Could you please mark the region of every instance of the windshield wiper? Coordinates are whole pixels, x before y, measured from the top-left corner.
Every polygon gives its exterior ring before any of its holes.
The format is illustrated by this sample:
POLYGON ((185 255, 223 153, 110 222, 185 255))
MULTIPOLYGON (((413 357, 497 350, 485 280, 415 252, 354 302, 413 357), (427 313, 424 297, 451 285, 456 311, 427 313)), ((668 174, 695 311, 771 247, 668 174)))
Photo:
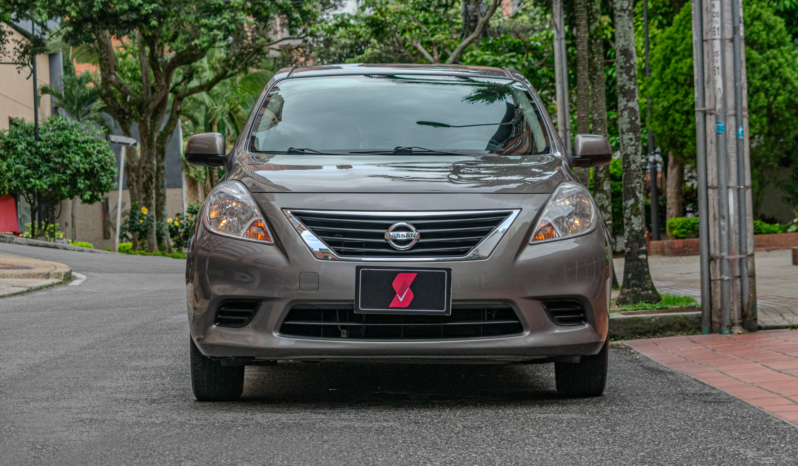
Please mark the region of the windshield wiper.
POLYGON ((330 153, 321 152, 313 149, 305 148, 297 148, 291 147, 286 150, 286 154, 319 154, 324 155, 330 153))
POLYGON ((491 126, 512 125, 512 122, 500 123, 473 124, 467 125, 452 125, 444 123, 439 122, 425 121, 417 121, 416 124, 420 125, 424 125, 433 127, 450 128, 474 127, 477 126, 491 126))
POLYGON ((441 150, 437 150, 414 146, 399 146, 391 150, 365 150, 349 151, 349 153, 358 154, 356 153, 373 154, 409 155, 424 153, 424 154, 447 155, 462 155, 462 153, 441 150))

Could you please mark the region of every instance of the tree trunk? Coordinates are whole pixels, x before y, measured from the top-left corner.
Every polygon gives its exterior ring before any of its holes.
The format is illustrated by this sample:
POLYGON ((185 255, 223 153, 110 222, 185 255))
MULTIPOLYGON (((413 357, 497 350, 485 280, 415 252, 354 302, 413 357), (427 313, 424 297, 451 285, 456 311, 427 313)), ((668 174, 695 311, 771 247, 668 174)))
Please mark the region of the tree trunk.
POLYGON ((166 224, 167 214, 167 198, 166 194, 167 190, 166 184, 165 163, 165 149, 158 148, 156 155, 156 162, 155 173, 156 177, 155 192, 155 208, 156 222, 155 227, 158 240, 158 250, 163 245, 164 250, 171 252, 168 247, 169 243, 167 239, 168 233, 168 229, 166 224))
POLYGON ((625 252, 625 261, 622 291, 616 301, 619 305, 641 302, 654 303, 662 301, 651 280, 647 252, 642 168, 644 162, 641 151, 640 116, 636 69, 636 58, 633 17, 633 0, 615 0, 616 51, 616 69, 618 100, 618 120, 623 166, 623 192, 625 252))
MULTIPOLYGON (((668 169, 666 198, 666 225, 668 220, 683 216, 683 197, 684 175, 684 163, 676 159, 671 152, 669 155, 668 169)), ((667 238, 672 239, 669 230, 667 238)))
MULTIPOLYGON (((577 73, 576 105, 577 109, 577 134, 590 134, 590 113, 589 46, 588 5, 589 0, 575 0, 576 31, 577 73)), ((575 174, 584 185, 589 187, 590 177, 590 168, 574 168, 575 174)))
MULTIPOLYGON (((141 141, 140 146, 140 157, 138 167, 138 174, 140 178, 141 186, 139 209, 145 206, 149 214, 155 214, 155 164, 156 160, 155 151, 155 134, 146 119, 142 119, 139 123, 139 132, 141 141)), ((156 228, 151 228, 147 238, 147 252, 155 252, 157 248, 156 228)))
MULTIPOLYGON (((601 23, 601 0, 587 0, 589 47, 588 52, 588 64, 590 84, 590 106, 592 121, 592 133, 608 137, 608 128, 605 85, 603 41, 603 29, 601 23)), ((611 190, 610 166, 600 166, 593 169, 593 196, 599 210, 605 221, 614 245, 611 190)), ((614 268, 613 267, 612 280, 613 288, 618 288, 618 283, 614 268)))

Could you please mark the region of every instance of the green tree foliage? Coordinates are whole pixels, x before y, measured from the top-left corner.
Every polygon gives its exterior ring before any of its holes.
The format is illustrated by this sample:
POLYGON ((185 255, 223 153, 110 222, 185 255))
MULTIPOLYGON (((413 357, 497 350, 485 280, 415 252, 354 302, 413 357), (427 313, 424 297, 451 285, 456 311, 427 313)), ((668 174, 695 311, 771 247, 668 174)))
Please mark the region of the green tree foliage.
POLYGON ((775 181, 779 164, 787 164, 791 153, 798 149, 795 142, 798 134, 798 52, 793 47, 792 38, 786 29, 784 20, 776 14, 774 4, 766 0, 755 0, 744 4, 745 35, 751 156, 754 214, 757 215, 763 204, 765 189, 775 181))
MULTIPOLYGON (((210 0, 196 2, 180 0, 121 0, 110 2, 97 2, 93 0, 0 0, 0 11, 14 11, 20 20, 30 19, 41 22, 46 18, 63 18, 59 35, 65 43, 75 47, 83 45, 93 48, 100 71, 99 90, 107 112, 118 122, 125 136, 131 136, 133 123, 137 124, 141 141, 139 155, 128 149, 126 170, 132 200, 155 211, 159 231, 165 234, 166 187, 165 166, 166 148, 180 117, 184 100, 192 95, 212 89, 216 85, 257 65, 275 48, 292 39, 303 40, 306 26, 333 5, 332 0, 284 1, 210 0), (281 31, 289 33, 276 40, 278 20, 281 31)), ((150 233, 150 248, 156 247, 154 233, 150 233)))
MULTIPOLYGON (((793 50, 790 36, 785 29, 784 20, 776 15, 774 5, 767 0, 744 1, 744 17, 750 136, 750 151, 755 216, 762 205, 765 189, 775 181, 779 163, 784 163, 794 149, 795 139, 798 134, 798 63, 798 51, 793 50)), ((660 33, 654 42, 651 55, 652 79, 646 83, 647 93, 653 97, 651 127, 655 135, 657 145, 688 163, 693 162, 695 157, 695 134, 692 32, 691 8, 688 3, 676 17, 672 25, 660 33)))
POLYGON ((644 87, 646 95, 652 96, 652 118, 648 125, 654 134, 656 143, 665 154, 669 153, 686 163, 694 162, 696 151, 694 80, 692 34, 692 22, 691 7, 688 3, 675 18, 672 25, 657 35, 651 54, 651 78, 644 87))
POLYGON ((62 117, 51 117, 42 124, 39 142, 35 141, 33 124, 21 121, 14 124, 6 131, 0 132, 0 159, 6 166, 10 192, 22 194, 35 212, 42 207, 51 213, 62 200, 78 196, 85 205, 100 201, 105 193, 116 187, 116 173, 114 156, 107 142, 101 138, 101 132, 89 126, 62 117))
POLYGON ((465 0, 476 13, 477 21, 472 31, 464 27, 461 12, 462 1, 452 0, 364 0, 355 14, 338 15, 328 22, 319 26, 316 32, 321 38, 315 52, 321 63, 359 62, 372 63, 384 63, 389 62, 412 63, 420 62, 453 64, 459 63, 462 55, 470 45, 479 40, 500 4, 500 0, 465 0))
POLYGON ((555 113, 555 92, 554 61, 552 52, 553 34, 551 27, 549 14, 539 7, 527 4, 521 12, 510 18, 498 18, 492 27, 490 38, 484 38, 464 54, 461 60, 463 64, 480 66, 505 67, 517 70, 527 78, 546 104, 550 113, 555 113))
POLYGON ((1 157, 0 158, 0 196, 6 195, 8 192, 9 174, 6 166, 1 157))

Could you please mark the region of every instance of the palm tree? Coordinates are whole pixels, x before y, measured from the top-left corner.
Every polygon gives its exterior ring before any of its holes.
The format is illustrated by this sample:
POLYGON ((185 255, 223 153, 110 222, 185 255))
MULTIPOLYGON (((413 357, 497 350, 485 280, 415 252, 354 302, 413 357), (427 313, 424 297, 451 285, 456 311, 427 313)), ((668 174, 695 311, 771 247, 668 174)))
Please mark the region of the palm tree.
MULTIPOLYGON (((243 127, 260 94, 264 89, 273 75, 273 71, 265 70, 260 70, 241 76, 234 77, 221 82, 210 91, 194 95, 185 100, 183 110, 183 114, 187 122, 185 129, 187 135, 203 132, 220 132, 227 140, 234 141, 243 127)), ((206 195, 218 180, 218 169, 210 167, 206 170, 204 184, 206 195)))
POLYGON ((103 129, 109 130, 101 115, 103 105, 100 99, 100 88, 93 85, 94 77, 90 72, 86 71, 82 75, 65 74, 62 79, 63 90, 46 84, 40 88, 41 95, 50 95, 53 102, 53 110, 57 112, 62 111, 75 120, 81 122, 91 122, 100 125, 103 129))

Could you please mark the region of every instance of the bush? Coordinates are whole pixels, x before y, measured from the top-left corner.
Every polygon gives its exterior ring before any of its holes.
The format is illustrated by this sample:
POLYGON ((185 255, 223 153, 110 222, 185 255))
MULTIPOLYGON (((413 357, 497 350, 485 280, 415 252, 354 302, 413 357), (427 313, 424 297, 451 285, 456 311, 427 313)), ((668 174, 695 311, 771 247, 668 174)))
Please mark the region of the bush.
POLYGON ((786 228, 779 224, 769 224, 763 221, 759 220, 754 220, 754 235, 778 234, 782 233, 786 228))
POLYGON ((194 233, 196 228, 196 223, 197 215, 202 205, 201 203, 188 204, 185 219, 182 213, 177 213, 174 219, 167 219, 169 233, 174 247, 180 249, 186 248, 189 240, 194 233))
POLYGON ((788 233, 794 233, 798 232, 798 211, 795 212, 796 217, 792 222, 786 225, 785 232, 788 233))
MULTIPOLYGON (((45 222, 39 222, 36 229, 37 231, 37 237, 43 237, 45 236, 51 239, 64 239, 64 233, 60 231, 60 227, 58 223, 54 223, 50 224, 45 229, 45 222)), ((20 237, 27 238, 31 238, 32 225, 32 223, 25 224, 25 232, 20 233, 20 237)))
POLYGON ((138 202, 132 203, 130 212, 127 221, 123 223, 120 229, 120 238, 127 241, 131 241, 134 235, 138 235, 139 245, 142 250, 147 248, 146 242, 150 231, 153 227, 154 223, 154 214, 147 211, 146 207, 138 208, 138 202))
MULTIPOLYGON (((132 242, 125 242, 119 244, 119 248, 118 252, 124 254, 134 255, 149 256, 153 256, 168 257, 178 259, 187 259, 187 253, 183 252, 179 252, 167 253, 160 251, 150 253, 145 251, 132 250, 132 242)), ((112 249, 108 248, 107 251, 112 251, 112 249)))
POLYGON ((678 218, 673 218, 667 221, 667 230, 670 236, 674 239, 680 239, 699 238, 699 217, 676 217, 678 218))
POLYGON ((88 248, 93 249, 93 244, 88 242, 78 241, 77 241, 69 243, 73 246, 88 248))

